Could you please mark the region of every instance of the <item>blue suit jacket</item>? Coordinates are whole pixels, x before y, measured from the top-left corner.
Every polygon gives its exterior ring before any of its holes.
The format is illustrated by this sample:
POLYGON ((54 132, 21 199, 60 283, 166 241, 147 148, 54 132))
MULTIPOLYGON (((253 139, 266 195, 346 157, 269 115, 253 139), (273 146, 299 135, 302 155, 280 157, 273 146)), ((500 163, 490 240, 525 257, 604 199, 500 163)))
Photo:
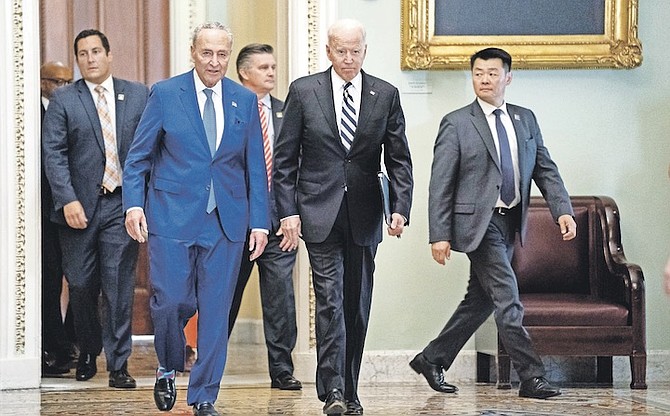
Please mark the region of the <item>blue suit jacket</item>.
POLYGON ((144 207, 150 233, 176 239, 191 239, 199 233, 208 200, 210 183, 213 183, 220 221, 226 236, 232 241, 245 241, 249 228, 270 228, 267 183, 256 95, 225 77, 222 81, 224 120, 224 133, 216 154, 211 155, 198 105, 193 75, 191 71, 158 83, 153 86, 124 167, 123 188, 124 211, 131 207, 144 207))
MULTIPOLYGON (((105 165, 104 139, 94 100, 84 80, 80 79, 73 84, 55 90, 43 121, 43 163, 53 194, 53 205, 50 209, 52 221, 62 224, 66 224, 63 214, 62 206, 79 199, 88 219, 92 217, 97 206, 105 165)), ((139 83, 113 78, 115 96, 116 120, 116 136, 119 161, 123 167, 134 134, 147 100, 148 88, 139 83)))

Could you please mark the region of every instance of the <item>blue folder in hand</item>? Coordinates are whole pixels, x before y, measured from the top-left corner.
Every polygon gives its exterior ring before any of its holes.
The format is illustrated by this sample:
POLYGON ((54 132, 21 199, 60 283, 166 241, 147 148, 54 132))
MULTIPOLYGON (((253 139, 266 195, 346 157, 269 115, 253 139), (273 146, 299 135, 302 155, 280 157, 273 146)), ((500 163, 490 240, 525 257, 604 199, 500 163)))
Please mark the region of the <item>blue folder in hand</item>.
POLYGON ((391 216, 390 193, 389 180, 385 173, 379 170, 378 175, 378 181, 381 195, 382 199, 382 205, 384 216, 385 221, 388 227, 390 225, 392 220, 391 216))

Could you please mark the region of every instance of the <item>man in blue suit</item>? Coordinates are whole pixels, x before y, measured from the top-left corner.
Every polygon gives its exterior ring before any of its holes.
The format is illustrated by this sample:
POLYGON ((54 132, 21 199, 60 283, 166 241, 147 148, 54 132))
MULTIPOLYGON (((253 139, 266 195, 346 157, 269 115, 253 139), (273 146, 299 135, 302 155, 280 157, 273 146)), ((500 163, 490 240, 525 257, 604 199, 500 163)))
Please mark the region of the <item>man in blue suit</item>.
POLYGON ((151 308, 155 334, 155 347, 159 363, 154 390, 154 399, 159 410, 171 410, 176 399, 175 372, 184 370, 185 340, 183 329, 188 319, 198 311, 198 359, 191 370, 187 401, 197 415, 218 415, 214 407, 225 365, 228 339, 228 316, 242 255, 249 255, 252 260, 263 254, 270 226, 267 181, 256 95, 225 77, 232 46, 232 33, 220 23, 205 23, 195 29, 192 39, 191 54, 196 69, 154 85, 126 161, 123 184, 123 194, 127 234, 141 243, 148 239, 152 288, 151 308), (248 253, 244 253, 245 241, 250 230, 248 253))
POLYGON ((121 177, 123 165, 148 96, 148 88, 141 84, 111 77, 112 56, 108 39, 99 31, 91 29, 80 32, 74 42, 74 54, 83 79, 54 91, 43 121, 43 164, 52 192, 51 220, 60 225, 59 234, 62 251, 63 270, 68 281, 76 336, 80 350, 75 379, 82 382, 91 378, 97 373, 96 359, 104 346, 109 376, 109 386, 117 388, 134 388, 137 384, 127 371, 127 362, 132 349, 131 327, 135 274, 138 246, 125 232, 121 193, 121 177), (103 311, 101 320, 98 313, 98 300, 101 293, 103 298, 103 311))

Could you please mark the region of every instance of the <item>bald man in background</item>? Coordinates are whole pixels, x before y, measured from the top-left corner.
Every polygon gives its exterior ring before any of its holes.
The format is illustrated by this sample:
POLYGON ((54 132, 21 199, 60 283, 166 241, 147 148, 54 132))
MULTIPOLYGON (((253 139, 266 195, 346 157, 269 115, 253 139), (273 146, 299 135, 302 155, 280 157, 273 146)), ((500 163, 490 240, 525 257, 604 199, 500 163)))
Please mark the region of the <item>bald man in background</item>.
MULTIPOLYGON (((50 186, 42 168, 41 190, 42 212, 42 351, 42 376, 64 374, 70 371, 70 364, 74 350, 72 337, 67 333, 61 312, 61 295, 63 284, 63 274, 61 262, 61 249, 58 236, 58 226, 49 219, 50 208, 53 204, 50 186)), ((41 117, 42 121, 49 104, 53 91, 60 87, 71 83, 73 79, 73 70, 61 62, 51 61, 43 64, 40 69, 41 109, 41 117)))

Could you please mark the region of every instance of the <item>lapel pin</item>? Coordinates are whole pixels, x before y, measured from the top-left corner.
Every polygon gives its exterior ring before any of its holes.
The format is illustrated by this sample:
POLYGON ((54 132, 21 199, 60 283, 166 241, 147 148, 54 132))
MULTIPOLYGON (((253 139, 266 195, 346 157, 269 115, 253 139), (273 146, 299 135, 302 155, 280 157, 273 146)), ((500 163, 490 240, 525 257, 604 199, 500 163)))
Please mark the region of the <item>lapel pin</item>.
POLYGON ((120 101, 124 101, 125 97, 126 96, 122 93, 119 93, 117 96, 117 100, 120 101))
POLYGON ((376 96, 376 92, 374 91, 370 91, 370 95, 374 96, 375 94, 376 96))
POLYGON ((233 107, 237 107, 237 103, 234 101, 231 102, 231 103, 233 107))
POLYGON ((283 112, 279 111, 275 113, 277 118, 283 118, 283 112))
POLYGON ((514 119, 518 121, 520 121, 520 116, 518 114, 514 114, 514 119))

